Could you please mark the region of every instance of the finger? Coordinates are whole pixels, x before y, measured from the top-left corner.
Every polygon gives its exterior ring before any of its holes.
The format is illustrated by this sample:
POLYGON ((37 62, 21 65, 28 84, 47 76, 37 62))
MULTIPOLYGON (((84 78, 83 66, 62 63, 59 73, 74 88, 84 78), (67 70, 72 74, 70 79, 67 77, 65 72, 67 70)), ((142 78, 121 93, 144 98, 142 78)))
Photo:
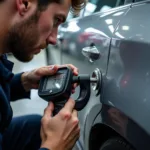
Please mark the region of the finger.
POLYGON ((74 74, 74 75, 78 75, 79 71, 77 67, 76 67, 71 64, 67 64, 67 66, 69 66, 72 70, 74 74))
POLYGON ((76 110, 73 110, 72 117, 72 122, 73 130, 75 130, 79 128, 79 123, 78 114, 76 110))
POLYGON ((77 82, 76 84, 73 84, 72 87, 72 94, 75 93, 75 90, 78 86, 77 82))
POLYGON ((75 102, 71 97, 67 102, 62 110, 62 111, 71 112, 71 114, 75 106, 75 102))
POLYGON ((52 66, 44 67, 38 69, 35 71, 36 75, 41 76, 39 77, 50 75, 52 75, 56 73, 58 69, 58 66, 56 65, 52 66))
POLYGON ((49 103, 45 110, 44 111, 44 116, 42 117, 48 117, 48 118, 52 116, 54 108, 54 104, 51 102, 49 102, 49 103))
POLYGON ((77 110, 74 109, 72 113, 72 115, 78 122, 78 114, 77 110))
POLYGON ((78 75, 79 71, 78 68, 71 64, 64 64, 66 65, 62 65, 58 66, 61 68, 62 67, 70 67, 72 70, 74 74, 74 75, 78 75))
POLYGON ((39 84, 32 84, 31 88, 32 86, 32 89, 38 89, 39 88, 39 84))
POLYGON ((46 139, 46 138, 42 125, 41 127, 40 134, 42 141, 45 141, 46 139))
POLYGON ((74 142, 74 146, 75 144, 79 138, 80 137, 80 133, 77 133, 74 137, 72 141, 73 144, 74 142))
POLYGON ((74 84, 73 85, 74 90, 77 86, 78 88, 78 84, 76 83, 74 84))
POLYGON ((77 133, 73 135, 70 135, 74 137, 71 137, 70 142, 69 148, 70 150, 73 149, 73 148, 75 145, 80 136, 80 133, 79 132, 75 132, 77 133))
POLYGON ((76 93, 75 92, 75 90, 72 90, 72 94, 76 93))

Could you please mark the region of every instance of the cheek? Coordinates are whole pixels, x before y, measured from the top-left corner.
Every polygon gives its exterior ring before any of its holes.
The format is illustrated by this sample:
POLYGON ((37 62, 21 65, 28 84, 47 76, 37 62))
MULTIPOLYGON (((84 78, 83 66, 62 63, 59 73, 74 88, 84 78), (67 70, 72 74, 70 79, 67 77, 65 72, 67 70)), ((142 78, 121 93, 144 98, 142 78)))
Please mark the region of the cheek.
POLYGON ((51 20, 45 19, 49 17, 44 17, 40 20, 39 21, 39 27, 40 35, 45 38, 47 38, 50 34, 53 28, 53 21, 51 20))

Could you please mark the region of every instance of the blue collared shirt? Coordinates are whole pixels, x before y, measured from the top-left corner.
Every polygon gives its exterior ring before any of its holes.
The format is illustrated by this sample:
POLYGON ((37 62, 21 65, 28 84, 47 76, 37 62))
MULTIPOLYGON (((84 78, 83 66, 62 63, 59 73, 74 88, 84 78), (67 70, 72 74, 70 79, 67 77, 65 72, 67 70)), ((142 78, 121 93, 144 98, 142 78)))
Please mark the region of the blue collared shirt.
POLYGON ((10 105, 10 101, 13 101, 24 98, 30 98, 30 92, 26 92, 23 87, 21 80, 21 77, 22 73, 21 73, 14 75, 12 72, 13 66, 14 64, 8 60, 7 59, 6 55, 2 55, 1 57, 0 55, 0 132, 3 133, 10 123, 11 120, 13 115, 12 109, 10 105))
MULTIPOLYGON (((12 109, 10 105, 10 101, 13 101, 18 100, 24 98, 30 98, 30 92, 26 92, 23 87, 21 80, 21 77, 22 73, 21 73, 14 75, 12 72, 13 66, 14 64, 8 60, 7 59, 6 55, 2 55, 1 57, 0 55, 0 144, 2 139, 2 134, 7 128, 10 123, 12 119, 13 113, 12 109)), ((41 148, 38 150, 49 150, 46 148, 41 148)))

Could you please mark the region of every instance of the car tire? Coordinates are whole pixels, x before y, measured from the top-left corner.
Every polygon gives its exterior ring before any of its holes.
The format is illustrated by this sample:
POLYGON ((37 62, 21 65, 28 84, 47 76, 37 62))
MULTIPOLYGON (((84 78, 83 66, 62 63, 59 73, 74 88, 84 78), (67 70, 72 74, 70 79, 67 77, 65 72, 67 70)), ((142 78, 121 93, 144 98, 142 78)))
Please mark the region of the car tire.
POLYGON ((122 139, 120 138, 113 138, 109 139, 105 142, 103 144, 100 148, 99 150, 134 150, 129 144, 122 139))

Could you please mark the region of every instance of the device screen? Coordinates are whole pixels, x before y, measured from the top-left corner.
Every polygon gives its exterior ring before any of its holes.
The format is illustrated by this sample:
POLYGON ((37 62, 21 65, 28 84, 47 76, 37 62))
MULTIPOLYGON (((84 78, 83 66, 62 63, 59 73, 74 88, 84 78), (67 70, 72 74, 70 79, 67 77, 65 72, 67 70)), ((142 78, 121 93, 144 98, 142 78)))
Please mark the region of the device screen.
POLYGON ((65 74, 61 73, 58 74, 54 75, 56 76, 50 76, 47 81, 46 85, 45 90, 56 89, 61 89, 64 83, 65 74))

